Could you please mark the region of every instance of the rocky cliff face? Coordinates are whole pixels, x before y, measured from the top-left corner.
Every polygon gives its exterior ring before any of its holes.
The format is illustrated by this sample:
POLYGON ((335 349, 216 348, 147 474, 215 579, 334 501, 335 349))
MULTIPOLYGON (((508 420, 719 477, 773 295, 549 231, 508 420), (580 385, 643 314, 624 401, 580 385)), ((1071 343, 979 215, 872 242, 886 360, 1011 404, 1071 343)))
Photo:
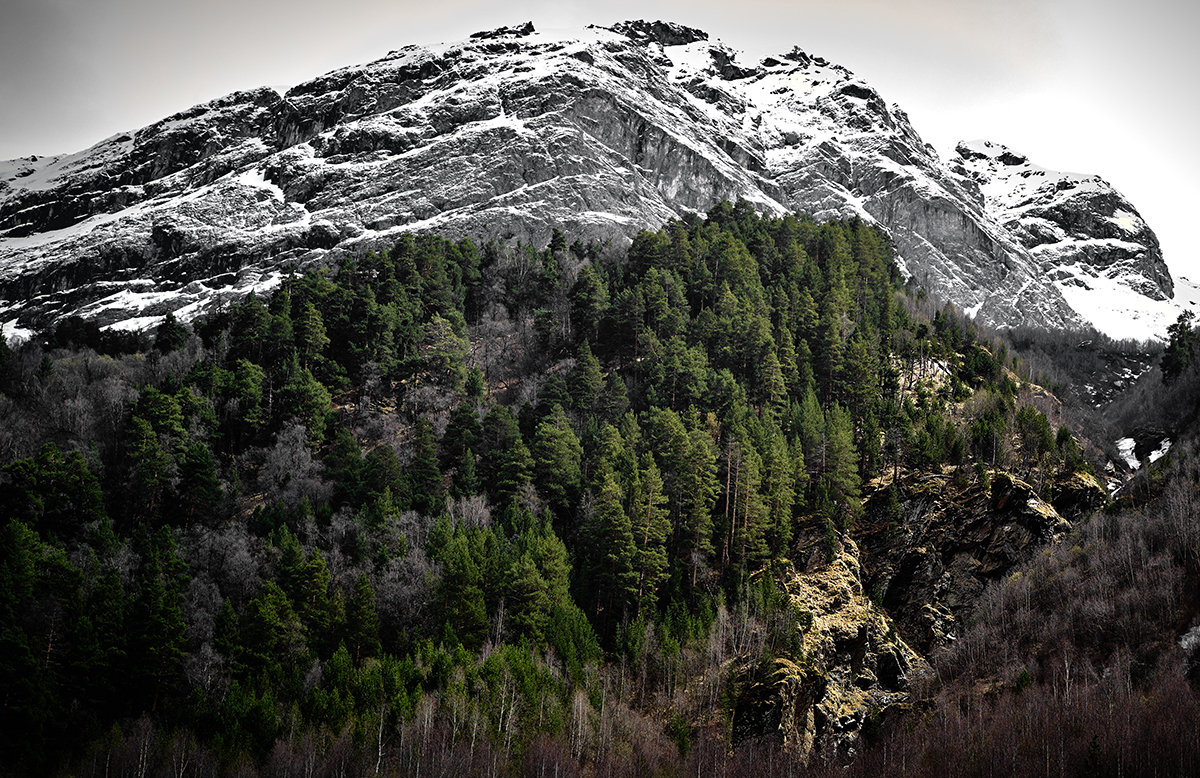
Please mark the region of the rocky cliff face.
MULTIPOLYGON (((639 229, 740 197, 767 211, 860 216, 886 227, 907 270, 936 294, 995 324, 1069 326, 1083 322, 1062 277, 1047 274, 1048 253, 1032 253, 1022 233, 1000 221, 965 168, 953 173, 920 138, 903 112, 845 69, 797 50, 750 65, 700 31, 663 23, 632 22, 561 36, 538 33, 529 25, 478 34, 461 43, 400 49, 373 63, 335 71, 279 94, 268 89, 233 94, 72 155, 0 162, 0 322, 30 326, 75 313, 111 326, 144 327, 171 309, 185 318, 226 297, 272 286, 282 274, 349 253, 388 247, 402 231, 432 230, 477 238, 545 242, 553 226, 585 238, 625 240, 639 229)), ((1170 295, 1166 271, 1122 287, 1130 295, 1170 295)), ((1063 201, 1063 222, 1108 219, 1072 211, 1092 207, 1091 200, 1063 201)), ((1109 254, 1082 254, 1079 263, 1094 256, 1110 276, 1131 267, 1109 254)))
POLYGON ((829 545, 819 521, 801 533, 794 560, 784 562, 783 584, 798 620, 799 648, 793 657, 775 657, 768 667, 756 663, 757 656, 732 661, 729 674, 734 680, 732 732, 735 741, 765 736, 776 738, 801 761, 808 762, 816 756, 826 761, 850 760, 860 745, 860 738, 869 718, 909 704, 910 682, 928 669, 924 659, 905 642, 886 613, 867 596, 859 547, 848 537, 829 545))
POLYGON ((1052 499, 1045 501, 1031 485, 1003 471, 993 473, 987 483, 956 479, 949 474, 907 473, 900 478, 901 516, 888 513, 888 483, 876 482, 868 488, 864 513, 850 536, 830 543, 820 520, 801 528, 792 560, 783 560, 783 584, 795 612, 800 640, 796 656, 776 658, 769 668, 749 657, 731 662, 730 675, 735 682, 732 728, 735 739, 775 736, 802 761, 846 762, 853 757, 871 723, 918 704, 911 695, 914 683, 931 670, 925 660, 933 651, 952 643, 989 583, 1005 578, 1046 545, 1064 538, 1073 525, 1104 505, 1108 495, 1095 477, 1083 472, 1060 476, 1047 490, 1052 499))
POLYGON ((1061 539, 1071 529, 1071 521, 1081 519, 1104 505, 1108 494, 1095 478, 1083 472, 1061 477, 1052 487, 1053 498, 1045 501, 1030 484, 1001 471, 986 484, 975 482, 957 484, 951 475, 911 473, 900 480, 903 509, 901 517, 887 515, 886 489, 880 488, 868 499, 865 514, 855 530, 866 571, 863 584, 896 622, 900 633, 922 656, 956 638, 957 624, 967 614, 989 583, 1003 578, 1045 544, 1061 539))
POLYGON ((861 737, 872 721, 912 706, 912 684, 930 670, 924 658, 953 641, 989 583, 1008 576, 1042 547, 1065 537, 1073 524, 1105 505, 1106 490, 1088 473, 1061 475, 1047 490, 1052 499, 1044 501, 1032 486, 1004 471, 992 473, 989 482, 959 481, 949 474, 907 473, 900 478, 901 516, 888 514, 887 484, 876 482, 868 490, 865 509, 851 536, 831 543, 820 520, 801 527, 793 559, 784 561, 783 584, 798 620, 799 648, 794 657, 777 658, 767 669, 748 658, 730 663, 736 689, 732 725, 735 739, 767 735, 778 738, 802 761, 846 762, 859 750, 861 737))

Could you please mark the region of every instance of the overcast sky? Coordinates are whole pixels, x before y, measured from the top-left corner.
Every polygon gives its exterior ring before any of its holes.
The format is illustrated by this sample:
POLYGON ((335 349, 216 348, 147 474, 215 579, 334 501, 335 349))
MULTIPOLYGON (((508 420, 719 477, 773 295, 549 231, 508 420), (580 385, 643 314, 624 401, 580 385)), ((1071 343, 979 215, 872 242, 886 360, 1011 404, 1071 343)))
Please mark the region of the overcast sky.
POLYGON ((363 0, 211 0, 184 3, 167 0, 4 0, 0 13, 0 158, 76 151, 117 132, 139 128, 172 113, 238 89, 297 83, 339 66, 367 61, 405 44, 460 39, 475 31, 532 20, 537 27, 571 27, 630 18, 661 18, 699 27, 755 60, 797 46, 850 68, 908 111, 917 130, 943 154, 959 139, 991 139, 1023 152, 1047 168, 1101 174, 1131 199, 1159 236, 1173 273, 1200 281, 1200 256, 1188 234, 1200 184, 1200 153, 1194 140, 1198 115, 1195 74, 1200 72, 1200 5, 1193 0, 849 0, 617 0, 600 4, 554 0, 462 0, 370 2, 363 0))

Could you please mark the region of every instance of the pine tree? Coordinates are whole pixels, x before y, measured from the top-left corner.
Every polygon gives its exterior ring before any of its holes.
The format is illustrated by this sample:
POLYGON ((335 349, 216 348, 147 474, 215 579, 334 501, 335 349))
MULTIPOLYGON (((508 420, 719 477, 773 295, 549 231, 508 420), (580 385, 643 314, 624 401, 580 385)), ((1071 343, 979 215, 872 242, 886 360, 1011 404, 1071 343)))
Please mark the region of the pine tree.
POLYGON ((826 461, 823 480, 843 529, 847 529, 861 509, 860 496, 860 480, 858 470, 858 455, 853 442, 853 429, 849 414, 839 405, 835 404, 826 413, 825 439, 826 461))
POLYGON ((603 387, 603 375, 598 361, 594 355, 588 342, 584 341, 577 354, 576 363, 571 375, 569 386, 574 408, 589 414, 596 405, 603 387))
POLYGON ((486 488, 494 506, 502 509, 522 495, 531 478, 533 467, 532 457, 522 438, 518 424, 508 409, 501 406, 493 406, 484 420, 481 442, 483 449, 479 470, 479 478, 486 488))
POLYGON ((346 504, 356 505, 360 503, 364 487, 365 465, 360 446, 352 433, 342 427, 338 427, 325 458, 325 462, 329 476, 333 483, 333 500, 335 507, 346 504))
POLYGON ((693 586, 697 583, 699 570, 706 565, 713 552, 712 541, 712 509, 718 493, 716 457, 711 438, 704 430, 698 429, 689 432, 682 475, 683 493, 682 515, 675 531, 680 536, 682 557, 690 572, 690 581, 693 586))
POLYGON ((309 369, 322 359, 326 348, 330 343, 322 316, 314 304, 310 301, 305 301, 295 324, 294 333, 301 366, 309 369))
POLYGON ((375 593, 365 574, 360 574, 354 584, 345 606, 346 618, 345 632, 349 651, 357 665, 367 658, 377 656, 381 653, 379 634, 379 624, 375 600, 375 593))
POLYGON ((426 515, 430 515, 442 510, 444 504, 442 475, 438 466, 437 449, 431 423, 423 417, 416 424, 414 438, 414 453, 410 468, 411 502, 414 509, 426 515))
POLYGON ((1167 328, 1168 340, 1161 359, 1162 378, 1164 383, 1170 383, 1186 372, 1190 365, 1195 361, 1197 352, 1200 347, 1200 332, 1193 326, 1194 314, 1190 311, 1183 311, 1175 322, 1167 328))
POLYGON ((734 486, 734 496, 730 518, 731 522, 730 534, 732 542, 731 555, 740 571, 740 579, 743 583, 748 572, 757 566, 767 555, 766 533, 768 529, 769 513, 760 491, 762 485, 761 470, 761 458, 743 432, 737 446, 740 461, 734 486))
POLYGON ((282 420, 296 418, 307 428, 309 442, 316 446, 323 441, 327 421, 332 413, 332 402, 330 393, 313 375, 308 368, 299 366, 294 357, 288 379, 279 392, 278 414, 282 420))
POLYGON ((210 450, 202 441, 194 441, 184 447, 179 459, 178 514, 185 524, 198 523, 207 524, 213 521, 217 509, 223 498, 222 488, 216 472, 216 465, 210 450))
POLYGON ((488 619, 483 590, 484 576, 472 554, 466 535, 463 531, 456 531, 435 554, 435 558, 444 566, 438 595, 442 621, 465 647, 472 650, 480 645, 487 633, 488 619))
POLYGON ((304 664, 308 654, 304 627, 283 589, 273 581, 267 581, 259 595, 248 605, 244 639, 244 656, 247 667, 252 671, 264 673, 270 679, 281 681, 294 675, 304 664))
POLYGON ((228 426, 233 434, 236 444, 248 437, 252 437, 254 430, 266 420, 266 411, 262 405, 266 395, 266 374, 260 366, 245 359, 239 359, 234 367, 231 397, 237 403, 237 415, 228 426), (244 432, 244 428, 251 430, 249 436, 244 432))
POLYGON ((759 364, 758 394, 757 399, 759 405, 766 412, 779 415, 787 401, 788 389, 780 362, 773 349, 767 349, 764 357, 759 364))
MULTIPOLYGON (((174 314, 169 312, 155 330, 155 348, 163 353, 169 353, 184 347, 187 343, 190 333, 189 329, 175 318, 174 314)), ((4 338, 0 332, 0 339, 4 338)))
POLYGON ((527 552, 520 554, 511 564, 507 572, 508 585, 507 589, 505 626, 508 632, 514 636, 525 637, 535 644, 541 643, 548 620, 551 601, 547 583, 541 574, 531 554, 527 552))
POLYGON ((661 476, 652 456, 648 453, 642 455, 638 468, 636 484, 632 490, 629 512, 636 550, 634 569, 637 577, 637 587, 636 600, 639 612, 652 612, 656 604, 658 588, 666 581, 668 573, 668 562, 666 544, 671 528, 668 512, 665 506, 667 501, 661 476))
POLYGON ((178 567, 181 563, 175 553, 173 542, 163 542, 164 535, 145 549, 137 577, 138 593, 133 603, 130 621, 130 654, 131 666, 149 705, 155 709, 162 694, 173 691, 182 663, 184 652, 185 625, 183 617, 180 574, 178 567))
POLYGON ((810 388, 803 396, 799 407, 800 417, 799 439, 801 443, 804 457, 809 473, 820 474, 826 471, 826 428, 825 416, 820 407, 814 391, 810 388))
POLYGON ((590 263, 581 266, 577 280, 570 293, 571 307, 571 319, 576 339, 599 342, 600 326, 609 306, 609 294, 606 284, 590 263))
POLYGON ((134 416, 130 422, 127 434, 127 452, 131 465, 130 491, 135 516, 145 520, 155 520, 161 511, 163 502, 169 497, 170 483, 174 467, 174 459, 160 445, 158 436, 149 422, 140 416, 134 416))
POLYGON ((17 742, 19 733, 27 732, 31 722, 41 723, 45 716, 47 698, 45 662, 30 633, 29 616, 36 606, 35 594, 40 597, 39 566, 43 556, 42 544, 36 533, 22 521, 10 517, 0 529, 0 682, 4 691, 4 704, 0 706, 0 721, 4 726, 0 733, 0 755, 6 756, 30 748, 29 744, 17 742))
POLYGON ((233 314, 233 324, 231 328, 231 345, 234 358, 244 358, 259 364, 263 364, 266 344, 270 327, 270 314, 253 291, 237 304, 233 314))
POLYGON ((331 594, 331 578, 323 553, 317 548, 306 554, 300 547, 295 538, 286 528, 281 529, 280 542, 281 555, 277 565, 279 584, 288 596, 295 612, 304 627, 308 644, 323 654, 332 648, 330 644, 335 618, 334 600, 331 594))
POLYGON ((476 471, 476 459, 472 450, 468 447, 463 453, 455 468, 451 483, 450 494, 454 497, 459 498, 476 494, 480 491, 480 486, 476 471))
POLYGON ((469 341, 448 319, 436 314, 422 327, 420 353, 424 365, 434 380, 447 386, 456 392, 461 390, 465 382, 467 358, 469 351, 469 341))
POLYGON ((792 538, 793 508, 796 500, 797 464, 802 471, 803 467, 802 453, 799 462, 795 461, 784 436, 775 429, 764 452, 763 463, 762 489, 768 515, 767 546, 772 553, 778 555, 785 554, 792 538))
POLYGON ((476 448, 481 434, 481 428, 478 416, 472 404, 464 402, 457 405, 451 415, 440 443, 441 451, 441 462, 444 468, 448 468, 461 461, 463 453, 467 448, 476 448))
POLYGON ((861 330, 856 330, 848 342, 841 367, 840 384, 837 394, 845 399, 852 418, 860 423, 868 414, 879 398, 879 384, 875 358, 870 351, 866 338, 861 334, 861 330))
POLYGON ((581 472, 582 448, 561 406, 555 406, 548 418, 537 425, 532 448, 534 482, 539 492, 558 515, 565 515, 571 505, 577 501, 581 484, 581 472))
POLYGON ((595 495, 595 504, 586 529, 591 563, 591 580, 597 615, 601 622, 611 627, 620 621, 627 607, 637 600, 637 577, 634 570, 635 548, 629 518, 623 509, 621 491, 611 471, 605 467, 598 480, 595 495))

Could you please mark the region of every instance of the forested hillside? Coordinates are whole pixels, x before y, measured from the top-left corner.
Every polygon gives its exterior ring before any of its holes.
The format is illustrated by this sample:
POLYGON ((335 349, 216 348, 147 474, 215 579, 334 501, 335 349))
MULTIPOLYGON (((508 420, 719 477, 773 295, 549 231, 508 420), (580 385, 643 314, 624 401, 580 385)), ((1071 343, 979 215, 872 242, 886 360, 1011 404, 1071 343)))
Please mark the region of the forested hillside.
MULTIPOLYGON (((686 774, 737 767, 739 754, 764 754, 778 772, 849 759, 826 724, 802 756, 746 711, 755 683, 784 667, 815 689, 826 671, 803 639, 818 615, 800 605, 787 581, 852 549, 866 495, 893 527, 903 524, 911 479, 924 472, 984 494, 1000 470, 1049 506, 1057 478, 1090 469, 1061 416, 1000 344, 901 281, 888 241, 867 223, 762 217, 742 202, 638 235, 626 251, 555 235, 545 249, 406 235, 388 252, 344 259, 338 268, 290 278, 267 300, 252 295, 189 327, 169 317, 150 337, 108 332, 74 319, 21 348, 0 346, 0 763, 10 774, 216 774, 265 770, 274 774, 686 774)), ((913 657, 886 688, 902 694, 927 671, 906 645, 896 655, 913 657)), ((940 670, 945 677, 976 677, 981 660, 973 653, 940 670)), ((896 707, 854 725, 870 736, 896 707)), ((898 646, 913 638, 892 628, 883 642, 898 646)), ((1180 582, 1195 574, 1195 557, 1184 557, 1180 582)), ((882 601, 866 606, 887 625, 882 601)))

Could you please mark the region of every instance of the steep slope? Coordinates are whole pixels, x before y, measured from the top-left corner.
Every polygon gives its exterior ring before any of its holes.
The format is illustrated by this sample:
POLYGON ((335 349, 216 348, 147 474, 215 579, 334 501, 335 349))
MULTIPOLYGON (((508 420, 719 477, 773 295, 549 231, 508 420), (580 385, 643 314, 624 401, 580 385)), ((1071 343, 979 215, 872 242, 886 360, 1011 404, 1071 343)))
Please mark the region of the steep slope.
MULTIPOLYGON (((476 34, 465 42, 401 49, 375 62, 332 72, 280 94, 268 89, 233 94, 70 156, 0 162, 0 322, 29 327, 74 313, 122 328, 144 326, 171 309, 186 318, 228 297, 273 286, 282 274, 342 254, 390 246, 401 231, 426 231, 544 242, 555 225, 594 239, 626 239, 642 228, 740 197, 769 212, 802 210, 824 217, 858 215, 888 229, 909 272, 933 292, 993 324, 1079 325, 1083 320, 1029 249, 990 214, 974 183, 950 171, 914 130, 905 114, 844 68, 796 50, 750 67, 701 31, 664 23, 631 22, 559 35, 535 32, 531 25, 476 34)), ((1169 276, 1153 288, 1169 291, 1169 276)))
POLYGON ((1026 156, 989 140, 959 143, 950 167, 978 184, 988 212, 1029 250, 1045 275, 1052 279, 1069 303, 1091 325, 1113 337, 1159 337, 1179 313, 1179 306, 1195 307, 1195 288, 1185 278, 1176 286, 1164 262, 1158 240, 1133 205, 1100 176, 1052 171, 1032 163, 1026 156))

